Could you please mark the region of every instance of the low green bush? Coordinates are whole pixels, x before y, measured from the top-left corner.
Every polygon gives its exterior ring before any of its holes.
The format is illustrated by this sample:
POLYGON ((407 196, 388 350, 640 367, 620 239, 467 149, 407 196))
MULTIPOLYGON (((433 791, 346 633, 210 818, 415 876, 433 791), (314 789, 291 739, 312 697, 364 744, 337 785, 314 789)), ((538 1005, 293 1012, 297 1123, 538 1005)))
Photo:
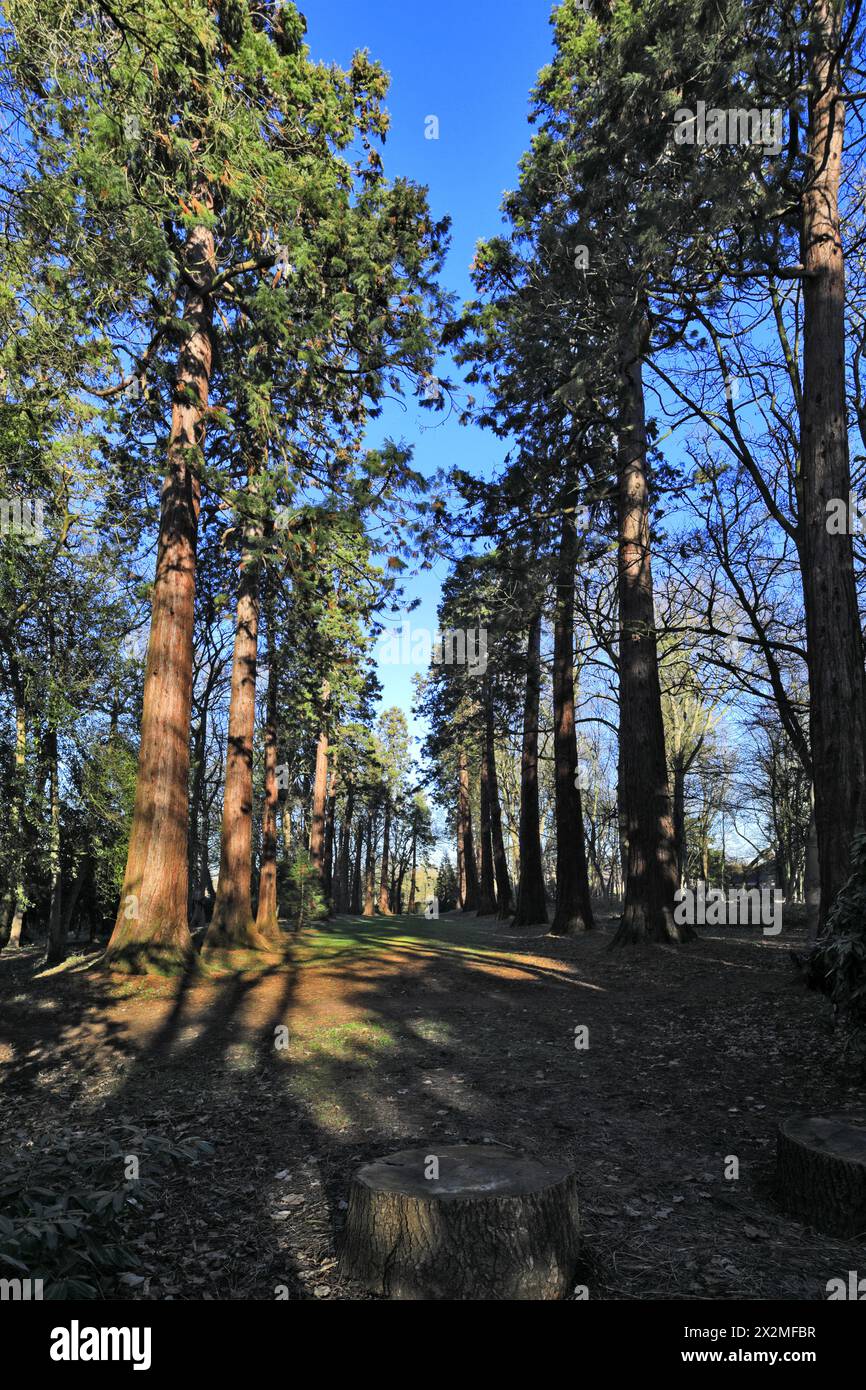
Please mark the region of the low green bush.
POLYGON ((139 1212, 161 1177, 175 1163, 194 1162, 213 1150, 204 1140, 186 1137, 180 1143, 129 1124, 118 1124, 99 1134, 74 1129, 56 1135, 44 1147, 32 1146, 0 1159, 0 1276, 43 1281, 43 1298, 57 1300, 105 1298, 119 1272, 134 1273, 141 1263, 138 1254, 125 1243, 126 1229, 137 1208, 139 1212), (126 1180, 131 1158, 137 1159, 139 1177, 126 1180))

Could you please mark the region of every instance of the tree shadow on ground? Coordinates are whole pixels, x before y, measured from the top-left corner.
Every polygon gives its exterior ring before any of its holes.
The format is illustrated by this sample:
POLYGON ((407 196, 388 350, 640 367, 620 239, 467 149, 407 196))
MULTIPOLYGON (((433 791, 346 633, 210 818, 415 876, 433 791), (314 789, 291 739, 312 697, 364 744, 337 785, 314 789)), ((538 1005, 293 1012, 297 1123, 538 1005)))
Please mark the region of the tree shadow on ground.
POLYGON ((10 1073, 44 1112, 69 1104, 76 1124, 95 1126, 122 1115, 170 1134, 197 1135, 213 1144, 213 1157, 178 1173, 160 1196, 161 1216, 143 1210, 135 1231, 153 1298, 369 1297, 338 1279, 336 1264, 351 1176, 362 1162, 404 1148, 491 1141, 571 1163, 579 1172, 588 1257, 576 1276, 594 1298, 813 1298, 854 1259, 854 1243, 831 1241, 783 1219, 766 1193, 775 1125, 790 1110, 844 1108, 859 1099, 841 1075, 818 1002, 795 987, 783 953, 746 940, 610 956, 604 936, 515 943, 499 923, 342 919, 286 942, 286 960, 209 981, 197 976, 123 989, 101 979, 41 983, 35 997, 57 1000, 63 1008, 31 1009, 29 1022, 14 1004, 16 1055, 10 1073), (724 1159, 734 1153, 740 1159, 741 1182, 724 1182, 724 1159), (575 1047, 577 1028, 588 1029, 588 1048, 575 1047), (103 1029, 91 1047, 89 1028, 103 1029))

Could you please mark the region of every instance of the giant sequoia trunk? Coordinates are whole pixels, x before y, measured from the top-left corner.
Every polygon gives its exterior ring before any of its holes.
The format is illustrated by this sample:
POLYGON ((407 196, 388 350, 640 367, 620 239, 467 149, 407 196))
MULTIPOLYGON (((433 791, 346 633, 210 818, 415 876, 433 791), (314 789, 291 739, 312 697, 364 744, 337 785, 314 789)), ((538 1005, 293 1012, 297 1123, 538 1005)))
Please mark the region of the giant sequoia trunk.
POLYGON ((500 919, 508 919, 513 909, 512 891, 502 827, 502 818, 496 762, 493 695, 491 686, 488 682, 485 712, 485 738, 490 810, 491 836, 496 886, 497 914, 500 919))
POLYGON ((392 874, 391 891, 391 898, 392 910, 398 914, 402 914, 403 886, 405 875, 405 865, 401 865, 399 872, 395 878, 392 874))
POLYGON ((274 611, 269 587, 266 603, 266 613, 268 656, 268 678, 265 728, 264 733, 264 792, 261 831, 261 856, 256 924, 257 929, 263 936, 275 939, 279 936, 277 881, 277 824, 279 793, 277 773, 278 757, 276 639, 274 611))
POLYGON ((413 831, 411 850, 411 875, 409 899, 407 905, 407 913, 411 915, 416 912, 417 870, 417 835, 413 831))
POLYGON ((201 893, 202 875, 201 871, 203 846, 200 834, 200 828, 204 819, 205 771, 208 691, 199 705, 199 718, 194 730, 192 741, 192 770, 188 840, 188 920, 192 923, 201 893))
POLYGON ((57 732, 55 726, 49 729, 47 753, 49 762, 49 857, 50 899, 48 943, 46 961, 48 965, 58 964, 66 957, 66 921, 62 911, 60 794, 57 732))
POLYGON ((624 804, 628 856, 624 908, 614 944, 640 941, 682 941, 694 935, 690 927, 674 923, 677 868, 667 769, 656 639, 650 541, 650 516, 641 356, 644 332, 622 343, 621 405, 618 462, 619 532, 618 577, 620 636, 620 786, 624 804))
POLYGON ((260 566, 259 551, 260 529, 254 522, 245 526, 238 592, 236 629, 232 664, 219 874, 214 909, 205 940, 205 950, 234 949, 272 949, 272 944, 259 932, 252 911, 252 877, 253 751, 255 724, 260 566))
POLYGON ((26 900, 25 877, 25 859, 22 846, 25 828, 27 724, 23 693, 19 691, 16 696, 16 741, 13 804, 11 810, 13 865, 14 877, 10 894, 9 913, 11 919, 6 944, 13 948, 20 947, 26 900))
POLYGON ((359 819, 355 840, 355 850, 351 890, 349 904, 349 911, 351 915, 360 915, 363 874, 363 858, 365 827, 364 819, 359 819))
POLYGON ((325 825, 328 777, 328 755, 329 743, 327 727, 327 708, 330 692, 327 681, 323 687, 322 706, 322 721, 316 747, 309 846, 310 859, 321 881, 324 873, 325 845, 325 825))
POLYGON ((199 225, 190 232, 186 255, 187 269, 197 288, 188 289, 184 311, 184 335, 175 378, 168 452, 169 470, 162 491, 152 612, 145 673, 138 774, 127 862, 116 923, 106 951, 106 962, 111 968, 140 971, 175 969, 189 958, 192 945, 188 927, 188 814, 189 736, 192 695, 196 549, 200 496, 200 471, 212 360, 212 307, 208 290, 214 271, 214 238, 210 229, 199 225))
POLYGON ((574 683, 574 624, 575 570, 578 552, 578 538, 573 504, 564 511, 558 570, 554 638, 553 690, 556 841, 556 909, 550 933, 558 935, 570 934, 590 929, 594 926, 590 895, 580 791, 577 780, 577 754, 574 683))
POLYGON ((467 756, 462 746, 459 751, 458 810, 458 861, 462 864, 461 905, 463 912, 477 912, 479 899, 478 874, 473 833, 470 789, 470 777, 467 756))
POLYGON ((844 124, 838 52, 844 6, 837 0, 815 0, 810 10, 809 180, 802 200, 801 257, 806 276, 803 285, 803 392, 801 412, 801 542, 810 693, 810 731, 819 862, 822 923, 849 873, 851 835, 862 822, 866 739, 866 689, 851 536, 827 533, 827 502, 849 497, 850 475, 846 409, 845 323, 845 270, 838 203, 844 124))
POLYGON ((332 907, 333 884, 334 874, 334 840, 336 809, 337 783, 337 772, 335 767, 330 773, 330 785, 326 802, 325 827, 322 878, 322 886, 329 913, 332 907))
POLYGON ((478 916, 493 915, 496 911, 496 900, 492 832, 491 795, 490 788, 490 751, 485 737, 482 743, 480 770, 480 867, 478 909, 478 916))
POLYGON ((373 815, 368 817, 367 828, 367 841, 364 880, 364 893, 363 916, 371 918, 375 915, 375 857, 377 833, 376 828, 376 817, 373 815))
POLYGON ((351 829, 354 811, 354 788, 349 784, 340 829, 338 858, 335 888, 335 909, 339 914, 348 911, 350 891, 349 886, 351 829))
POLYGON ((538 740, 540 705, 540 688, 541 612, 540 608, 533 614, 529 629, 521 769, 520 823, 519 828, 520 862, 516 906, 512 926, 544 925, 548 921, 541 849, 538 776, 538 740))
MULTIPOLYGON (((193 727, 192 740, 192 772, 190 796, 188 842, 188 918, 192 930, 195 918, 204 911, 204 899, 209 896, 212 902, 215 895, 210 874, 209 857, 210 822, 207 788, 207 739, 210 708, 221 672, 219 662, 210 662, 207 675, 196 699, 194 690, 194 711, 198 717, 193 727)), ((218 621, 214 596, 209 593, 206 597, 205 611, 199 615, 200 628, 215 630, 218 621)), ((113 714, 112 722, 116 731, 116 719, 113 714)))
POLYGON ((389 872, 390 838, 392 818, 392 811, 390 800, 386 800, 384 816, 383 836, 378 903, 379 911, 384 915, 392 915, 389 885, 389 872))

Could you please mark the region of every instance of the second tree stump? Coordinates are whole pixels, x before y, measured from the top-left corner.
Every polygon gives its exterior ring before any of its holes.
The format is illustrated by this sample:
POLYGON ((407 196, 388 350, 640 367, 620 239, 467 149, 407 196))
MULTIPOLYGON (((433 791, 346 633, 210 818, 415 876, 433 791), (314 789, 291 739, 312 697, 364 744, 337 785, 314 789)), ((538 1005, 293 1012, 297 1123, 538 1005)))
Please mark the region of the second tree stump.
POLYGON ((340 1272, 378 1294, 395 1299, 434 1300, 560 1300, 570 1292, 579 1251, 577 1178, 565 1165, 542 1162, 495 1145, 431 1146, 427 1149, 404 1150, 362 1167, 355 1176, 350 1194, 340 1272))
POLYGON ((777 1184, 779 1200, 788 1213, 831 1235, 845 1237, 855 1236, 866 1231, 866 1116, 843 1115, 791 1117, 779 1126, 777 1148, 777 1184))

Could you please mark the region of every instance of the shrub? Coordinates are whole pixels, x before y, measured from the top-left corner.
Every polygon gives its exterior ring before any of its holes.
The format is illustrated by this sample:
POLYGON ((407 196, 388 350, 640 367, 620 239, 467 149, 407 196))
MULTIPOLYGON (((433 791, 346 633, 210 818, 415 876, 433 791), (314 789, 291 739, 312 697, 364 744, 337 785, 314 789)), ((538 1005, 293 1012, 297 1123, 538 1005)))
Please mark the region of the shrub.
POLYGON ((828 995, 832 1003, 836 1020, 842 1029, 847 1050, 866 1061, 866 834, 860 833, 852 841, 852 873, 832 905, 824 930, 805 957, 804 965, 808 982, 828 995))
POLYGON ((328 917, 328 906, 322 890, 320 876, 307 852, 299 849, 289 867, 285 892, 285 915, 294 931, 328 917))
POLYGON ((70 1131, 57 1135, 43 1148, 28 1148, 0 1161, 0 1263, 4 1277, 43 1279, 45 1299, 62 1300, 104 1298, 119 1271, 132 1272, 141 1264, 134 1250, 124 1243, 125 1228, 159 1177, 172 1163, 193 1161, 212 1150, 204 1141, 189 1137, 179 1143, 128 1124, 119 1124, 100 1134, 70 1131), (124 1181, 126 1158, 133 1153, 139 1160, 141 1177, 124 1181))

